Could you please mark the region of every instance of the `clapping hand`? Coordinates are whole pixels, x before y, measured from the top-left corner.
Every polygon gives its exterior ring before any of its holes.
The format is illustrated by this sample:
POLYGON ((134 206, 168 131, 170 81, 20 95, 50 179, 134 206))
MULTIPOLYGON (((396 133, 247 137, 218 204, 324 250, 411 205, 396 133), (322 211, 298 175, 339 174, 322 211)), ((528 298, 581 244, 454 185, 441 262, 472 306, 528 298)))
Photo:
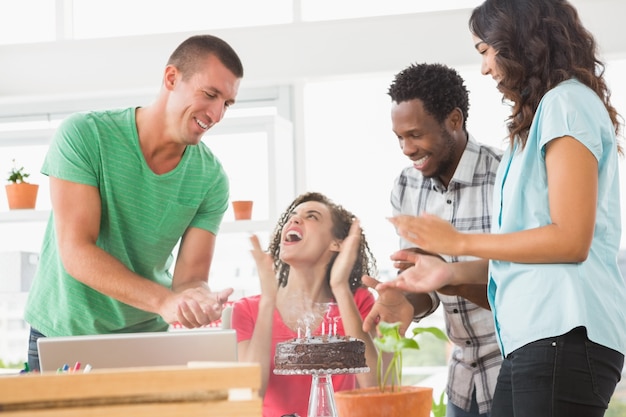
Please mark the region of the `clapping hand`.
POLYGON ((252 245, 251 253, 256 263, 260 281, 261 295, 275 301, 275 299, 278 287, 272 255, 261 248, 259 240, 256 235, 250 235, 250 241, 252 245))
POLYGON ((233 291, 232 287, 218 292, 211 292, 206 282, 195 282, 182 288, 178 288, 172 294, 164 303, 161 314, 164 319, 169 323, 173 323, 177 322, 187 328, 193 328, 205 326, 216 320, 220 319, 225 304, 233 291))
POLYGON ((405 239, 430 252, 456 256, 461 255, 460 250, 463 234, 459 232, 448 222, 434 215, 424 213, 419 216, 399 215, 388 219, 396 228, 399 235, 405 239))
POLYGON ((354 219, 351 226, 347 237, 341 242, 338 254, 331 271, 331 278, 330 282, 331 288, 335 288, 344 284, 349 284, 350 275, 357 257, 360 246, 361 238, 361 229, 359 219, 354 219))
POLYGON ((375 328, 379 321, 384 321, 390 323, 401 322, 400 331, 403 335, 411 324, 414 314, 414 309, 401 290, 393 287, 379 287, 380 281, 368 276, 363 276, 363 283, 371 288, 377 288, 378 296, 375 303, 365 319, 363 323, 363 330, 368 333, 375 328))
POLYGON ((391 255, 391 259, 395 262, 409 263, 413 265, 405 269, 394 279, 376 286, 376 291, 380 291, 390 288, 394 288, 405 291, 419 293, 425 293, 437 290, 449 284, 453 278, 453 273, 449 264, 437 256, 425 255, 408 250, 400 250, 391 255))

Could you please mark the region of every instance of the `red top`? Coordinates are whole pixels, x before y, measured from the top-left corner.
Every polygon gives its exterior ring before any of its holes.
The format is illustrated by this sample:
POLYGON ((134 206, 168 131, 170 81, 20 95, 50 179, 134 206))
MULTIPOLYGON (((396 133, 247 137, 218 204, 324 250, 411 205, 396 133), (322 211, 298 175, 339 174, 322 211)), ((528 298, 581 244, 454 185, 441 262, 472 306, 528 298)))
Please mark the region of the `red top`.
MULTIPOLYGON (((270 376, 263 403, 263 417, 279 417, 286 414, 298 413, 302 417, 307 416, 308 406, 312 376, 308 375, 274 375, 274 354, 270 360, 270 376)), ((235 302, 232 314, 232 328, 236 330, 238 341, 249 340, 252 336, 259 306, 260 295, 243 298, 235 302)), ((273 317, 272 347, 270 351, 275 352, 276 344, 299 336, 284 324, 279 312, 275 309, 273 317)), ((355 302, 360 313, 363 318, 369 313, 375 301, 373 296, 367 289, 358 288, 354 296, 355 302)), ((333 386, 335 391, 347 390, 356 388, 356 376, 352 374, 332 376, 333 386)), ((337 335, 345 335, 341 319, 337 324, 337 335)), ((321 324, 318 329, 312 330, 312 334, 321 334, 321 324)), ((326 333, 328 333, 327 325, 325 325, 326 333)))

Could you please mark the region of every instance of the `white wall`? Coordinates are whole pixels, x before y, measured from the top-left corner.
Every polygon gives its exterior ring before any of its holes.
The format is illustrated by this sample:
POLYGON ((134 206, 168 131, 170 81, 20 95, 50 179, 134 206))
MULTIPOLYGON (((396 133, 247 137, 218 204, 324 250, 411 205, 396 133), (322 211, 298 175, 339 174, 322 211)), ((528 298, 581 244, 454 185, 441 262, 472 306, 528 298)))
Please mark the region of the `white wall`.
MULTIPOLYGON (((381 216, 387 213, 388 177, 395 176, 402 157, 388 140, 390 131, 385 90, 393 74, 412 62, 442 62, 460 69, 470 86, 472 102, 469 124, 477 138, 497 145, 502 137, 502 122, 506 114, 498 109, 499 96, 490 79, 481 76, 477 68, 479 57, 473 49, 467 27, 469 9, 323 22, 314 22, 212 31, 230 42, 241 55, 246 71, 241 91, 244 96, 258 86, 292 85, 295 99, 293 113, 296 144, 296 184, 298 193, 312 187, 325 192, 341 182, 332 180, 332 172, 323 175, 318 171, 330 166, 343 166, 345 173, 353 163, 363 170, 362 180, 367 182, 377 201, 369 205, 381 205, 375 212, 381 216), (305 89, 313 96, 316 83, 337 83, 344 95, 350 84, 377 91, 361 91, 355 96, 341 96, 344 103, 332 103, 326 115, 323 109, 316 109, 317 118, 311 116, 311 108, 304 110, 305 89), (335 156, 317 152, 307 141, 319 141, 321 135, 332 138, 335 156), (368 113, 349 114, 350 99, 371 104, 368 113), (334 126, 360 124, 356 131, 334 126), (381 175, 382 162, 391 167, 388 174, 381 175), (378 78, 375 84, 369 84, 362 79, 378 78), (366 140, 358 146, 351 142, 366 140)), ((0 79, 0 119, 17 115, 72 111, 75 106, 86 101, 103 107, 126 100, 133 104, 144 104, 156 93, 165 61, 174 47, 192 33, 177 33, 145 36, 13 45, 0 45, 0 60, 3 64, 0 79)), ((626 11, 626 0, 573 0, 585 24, 595 35, 604 56, 616 62, 626 57, 626 36, 619 36, 626 11)), ((606 73, 611 76, 614 102, 620 111, 626 113, 626 88, 620 65, 613 69, 610 64, 606 73)), ((336 198, 355 211, 367 203, 366 195, 354 205, 342 200, 342 192, 336 198)), ((319 106, 326 106, 324 97, 319 97, 319 106)), ((17 153, 5 147, 3 151, 17 153)), ((338 100, 330 95, 327 100, 338 100)))
MULTIPOLYGON (((413 60, 445 63, 454 66, 470 65, 478 62, 478 57, 472 48, 467 26, 470 9, 450 11, 322 22, 302 22, 294 24, 210 31, 227 40, 241 54, 246 74, 241 88, 278 83, 285 84, 312 78, 395 71, 413 60)), ((0 61, 2 65, 0 81, 0 116, 37 109, 34 99, 97 93, 104 94, 133 91, 156 92, 166 59, 177 44, 192 33, 170 34, 91 40, 82 40, 0 46, 0 61)), ((623 18, 626 14, 626 0, 572 0, 579 10, 582 20, 595 35, 605 55, 626 56, 626 38, 623 34, 623 18)))
MULTIPOLYGON (((309 188, 325 192, 361 217, 382 267, 390 267, 386 257, 396 246, 396 237, 384 218, 389 212, 388 194, 392 179, 406 163, 391 134, 385 90, 393 74, 412 62, 441 62, 457 68, 467 81, 471 96, 469 129, 479 139, 497 145, 502 135, 502 121, 507 114, 498 108, 499 95, 489 77, 481 77, 478 71, 479 57, 473 49, 467 27, 470 9, 432 13, 211 31, 227 40, 241 55, 246 71, 240 94, 250 96, 253 87, 278 85, 293 87, 297 170, 305 175, 296 179, 299 191, 309 188), (305 108, 306 97, 317 95, 319 107, 314 111, 305 108), (348 112, 353 103, 368 106, 366 111, 348 112)), ((142 104, 156 93, 166 59, 176 45, 193 33, 184 33, 118 38, 0 46, 0 121, 16 115, 34 115, 70 111, 82 103, 103 107, 121 103, 142 104)), ((578 8, 583 21, 596 37, 605 58, 611 60, 608 70, 618 110, 626 114, 626 41, 622 28, 626 9, 626 0, 571 0, 578 8)), ((29 242, 20 250, 39 251, 42 230, 39 223, 2 224, 0 235, 0 251, 14 249, 16 238, 22 237, 29 242)), ((214 267, 216 285, 221 277, 233 281, 251 275, 247 236, 234 236, 231 243, 221 238, 220 247, 227 251, 241 251, 236 276, 231 280, 230 270, 214 267)), ((18 150, 3 147, 1 153, 17 154, 18 150)))

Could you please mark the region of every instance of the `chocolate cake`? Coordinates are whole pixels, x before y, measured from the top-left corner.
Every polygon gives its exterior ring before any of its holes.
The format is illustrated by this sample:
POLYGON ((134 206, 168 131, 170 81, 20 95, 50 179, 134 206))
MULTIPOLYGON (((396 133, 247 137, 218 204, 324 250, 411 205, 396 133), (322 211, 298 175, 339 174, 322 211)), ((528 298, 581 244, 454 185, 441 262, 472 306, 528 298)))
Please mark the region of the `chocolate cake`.
POLYGON ((274 358, 276 370, 304 370, 361 368, 367 366, 365 360, 365 344, 362 340, 344 336, 330 336, 326 335, 292 339, 277 344, 274 358))

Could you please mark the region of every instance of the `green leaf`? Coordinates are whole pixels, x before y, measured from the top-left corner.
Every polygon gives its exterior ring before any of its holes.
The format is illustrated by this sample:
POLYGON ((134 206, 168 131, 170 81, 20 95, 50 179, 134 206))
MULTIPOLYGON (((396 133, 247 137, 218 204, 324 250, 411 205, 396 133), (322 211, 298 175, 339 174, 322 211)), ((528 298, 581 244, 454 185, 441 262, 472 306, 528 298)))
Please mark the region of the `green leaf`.
POLYGON ((391 323, 383 322, 381 321, 378 325, 378 330, 382 337, 390 337, 400 339, 399 329, 401 324, 400 322, 391 323))
POLYGON ((432 405, 432 413, 434 417, 445 417, 446 415, 446 411, 447 405, 445 401, 444 400, 445 391, 441 393, 438 404, 433 398, 432 405))
POLYGON ((10 172, 9 170, 9 175, 7 179, 9 183, 23 183, 25 178, 29 177, 30 174, 25 172, 24 171, 25 168, 23 166, 18 169, 15 164, 15 159, 13 159, 13 161, 12 159, 13 167, 10 172))
MULTIPOLYGON (((378 350, 377 371, 378 384, 381 392, 385 392, 386 386, 390 386, 391 391, 395 390, 396 385, 401 385, 402 377, 402 353, 404 349, 408 349, 419 350, 419 345, 414 338, 423 333, 429 333, 442 340, 449 340, 441 329, 435 327, 419 328, 413 328, 413 337, 408 337, 400 334, 400 322, 390 323, 382 321, 378 325, 378 330, 379 336, 374 339, 374 344, 378 350), (382 358, 383 352, 392 353, 392 358, 386 365, 386 369, 383 369, 383 363, 382 358)), ((445 416, 445 404, 443 404, 444 409, 443 413, 435 416, 445 416)), ((439 408, 443 400, 443 392, 441 396, 439 408)), ((433 411, 436 405, 433 400, 433 411)))
POLYGON ((400 349, 413 349, 418 350, 419 346, 417 342, 413 339, 402 339, 397 342, 397 348, 400 349))
POLYGON ((423 333, 429 333, 441 340, 445 341, 449 340, 448 339, 446 335, 441 329, 434 327, 417 327, 412 330, 412 331, 415 337, 416 336, 423 333))

